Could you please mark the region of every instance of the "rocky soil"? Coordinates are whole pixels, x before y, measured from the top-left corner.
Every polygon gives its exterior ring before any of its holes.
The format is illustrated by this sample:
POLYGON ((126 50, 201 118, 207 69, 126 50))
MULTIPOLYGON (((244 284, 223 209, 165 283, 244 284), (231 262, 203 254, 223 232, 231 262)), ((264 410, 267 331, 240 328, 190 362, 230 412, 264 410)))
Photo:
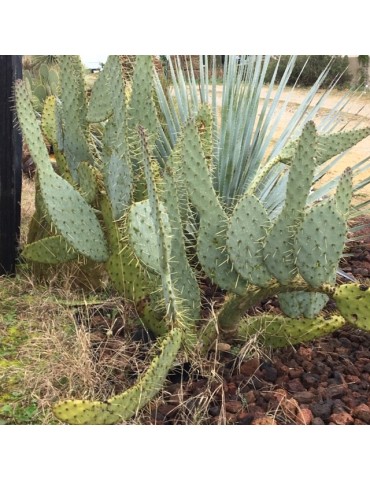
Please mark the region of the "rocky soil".
MULTIPOLYGON (((228 353, 223 353, 219 363, 224 365, 219 372, 223 380, 222 389, 219 383, 214 383, 214 392, 207 378, 199 378, 180 383, 175 381, 167 388, 168 392, 167 400, 153 412, 152 421, 157 424, 171 424, 182 423, 178 416, 184 402, 201 402, 202 397, 212 398, 209 402, 207 423, 214 424, 256 425, 260 424, 285 425, 370 425, 370 333, 346 326, 332 334, 308 343, 269 352, 241 362, 235 362, 235 357, 228 353), (181 402, 179 393, 181 389, 181 402)), ((369 239, 351 243, 350 255, 343 260, 341 267, 347 274, 355 276, 358 281, 370 285, 370 248, 369 239)), ((260 307, 267 309, 276 309, 276 302, 272 301, 260 307)), ((370 228, 366 227, 360 233, 370 235, 370 228)))

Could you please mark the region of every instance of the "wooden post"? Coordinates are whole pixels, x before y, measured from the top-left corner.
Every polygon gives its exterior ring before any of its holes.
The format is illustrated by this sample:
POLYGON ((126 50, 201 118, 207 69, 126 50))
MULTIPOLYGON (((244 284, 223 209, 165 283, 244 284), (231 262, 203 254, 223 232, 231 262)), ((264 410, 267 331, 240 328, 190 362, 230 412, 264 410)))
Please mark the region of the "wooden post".
POLYGON ((0 55, 0 275, 14 275, 16 270, 16 263, 18 255, 20 227, 20 210, 22 175, 22 138, 19 129, 15 125, 14 114, 13 91, 14 80, 22 78, 22 56, 0 55))

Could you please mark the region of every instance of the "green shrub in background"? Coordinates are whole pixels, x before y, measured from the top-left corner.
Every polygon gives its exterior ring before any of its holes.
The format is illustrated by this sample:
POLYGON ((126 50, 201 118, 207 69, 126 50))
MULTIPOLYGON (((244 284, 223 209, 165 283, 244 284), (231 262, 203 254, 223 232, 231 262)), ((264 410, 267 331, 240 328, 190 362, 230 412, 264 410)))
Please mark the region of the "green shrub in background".
MULTIPOLYGON (((345 88, 349 86, 353 76, 348 71, 349 62, 347 56, 313 55, 298 55, 296 61, 295 65, 288 81, 288 85, 294 85, 296 82, 299 86, 306 87, 313 86, 321 73, 326 69, 327 65, 331 62, 330 70, 322 84, 323 89, 329 86, 336 81, 336 88, 345 88)), ((273 58, 270 64, 266 78, 267 82, 271 79, 276 66, 277 66, 277 81, 281 80, 291 57, 287 55, 273 58)))

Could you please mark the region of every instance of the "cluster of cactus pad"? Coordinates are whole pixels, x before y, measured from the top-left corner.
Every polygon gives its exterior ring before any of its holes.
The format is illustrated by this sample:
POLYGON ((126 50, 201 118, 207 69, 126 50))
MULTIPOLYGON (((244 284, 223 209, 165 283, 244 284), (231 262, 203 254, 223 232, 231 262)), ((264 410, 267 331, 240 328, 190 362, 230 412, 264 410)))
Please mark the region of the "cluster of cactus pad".
POLYGON ((52 96, 56 96, 58 92, 59 80, 58 69, 55 67, 48 67, 46 64, 42 63, 37 71, 32 73, 28 70, 25 70, 23 77, 29 89, 34 107, 37 112, 41 114, 44 103, 47 97, 52 96))
POLYGON ((159 352, 148 369, 132 388, 105 401, 65 400, 54 406, 54 413, 62 421, 75 424, 109 424, 128 420, 160 390, 180 348, 189 352, 206 352, 221 334, 229 341, 242 342, 254 334, 266 345, 279 347, 310 340, 339 328, 346 322, 370 331, 370 291, 366 286, 355 284, 336 286, 336 273, 347 237, 347 223, 352 195, 352 174, 350 168, 344 171, 332 196, 313 203, 309 201, 315 170, 319 165, 350 147, 370 134, 370 128, 320 136, 311 121, 306 124, 299 138, 287 146, 276 161, 286 164, 289 171, 284 206, 276 218, 271 218, 258 195, 258 186, 267 170, 261 169, 230 213, 213 187, 210 159, 214 134, 211 113, 204 104, 198 114, 184 123, 177 135, 177 142, 170 156, 159 159, 159 130, 163 130, 153 93, 154 70, 150 56, 137 56, 129 94, 119 57, 110 55, 87 100, 81 63, 77 56, 61 56, 58 93, 44 98, 41 123, 37 119, 27 85, 19 80, 15 86, 16 107, 19 123, 37 168, 36 212, 30 227, 29 242, 22 251, 25 259, 43 264, 58 264, 84 258, 105 267, 114 288, 125 298, 135 303, 142 322, 158 337, 159 352), (205 274, 225 292, 225 301, 217 314, 217 323, 201 319, 201 290, 197 279, 205 274), (246 310, 277 294, 284 316, 246 316, 246 310), (335 300, 337 309, 334 315, 325 315, 321 312, 329 297, 335 300), (50 162, 46 144, 53 146, 58 169, 54 169, 50 162), (190 224, 196 227, 195 242, 188 229, 190 224), (98 140, 92 135, 92 126, 101 133, 98 140))

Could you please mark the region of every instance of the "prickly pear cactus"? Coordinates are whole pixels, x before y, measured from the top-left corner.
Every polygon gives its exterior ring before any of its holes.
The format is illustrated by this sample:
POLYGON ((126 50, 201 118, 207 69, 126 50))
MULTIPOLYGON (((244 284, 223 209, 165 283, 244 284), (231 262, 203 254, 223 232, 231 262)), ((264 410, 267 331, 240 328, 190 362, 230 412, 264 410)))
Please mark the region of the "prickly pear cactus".
POLYGON ((85 425, 97 425, 121 423, 127 421, 132 417, 156 395, 162 388, 169 370, 172 366, 181 344, 181 329, 174 329, 161 341, 159 346, 160 352, 158 356, 154 358, 149 368, 133 387, 123 393, 110 398, 104 402, 99 401, 79 400, 68 400, 57 403, 53 408, 54 415, 62 421, 70 424, 85 425))
POLYGON ((42 199, 51 221, 59 232, 71 245, 76 251, 89 258, 98 262, 106 260, 108 254, 106 241, 102 229, 93 209, 88 205, 78 191, 74 189, 72 185, 55 173, 50 163, 49 156, 26 88, 22 81, 18 81, 15 86, 15 93, 18 119, 30 150, 32 156, 37 166, 40 189, 42 199))
MULTIPOLYGON (((113 287, 128 300, 134 303, 141 322, 159 337, 161 351, 147 371, 132 388, 103 402, 83 400, 67 400, 56 405, 53 412, 62 421, 75 424, 115 423, 128 420, 161 389, 180 347, 188 354, 198 351, 206 351, 217 338, 244 340, 256 335, 266 346, 276 348, 311 340, 341 327, 346 321, 370 331, 368 287, 355 285, 335 287, 336 271, 345 244, 352 192, 352 174, 349 169, 344 172, 333 195, 314 203, 311 191, 316 167, 370 135, 370 128, 319 136, 313 122, 307 122, 299 138, 289 143, 279 156, 258 169, 246 192, 237 199, 233 212, 225 206, 214 182, 213 171, 217 141, 217 124, 210 106, 202 105, 194 119, 187 119, 184 125, 179 122, 175 137, 166 143, 166 156, 160 155, 165 127, 158 122, 167 116, 157 113, 153 93, 153 64, 150 56, 137 56, 132 78, 125 81, 119 56, 110 56, 92 89, 90 98, 87 97, 79 57, 61 56, 58 88, 44 96, 40 127, 26 84, 20 81, 15 84, 16 107, 19 123, 37 167, 37 209, 30 228, 30 242, 24 249, 24 258, 43 264, 59 264, 81 258, 104 266, 113 287), (283 208, 275 218, 259 193, 259 186, 276 163, 285 163, 288 177, 283 208), (201 290, 199 286, 205 276, 225 292, 224 305, 214 313, 213 323, 201 320, 201 290), (285 316, 244 317, 247 311, 277 294, 285 316), (339 313, 327 318, 320 313, 329 297, 335 300, 339 313), (53 147, 57 164, 56 172, 51 166, 45 141, 53 147)), ((55 81, 43 67, 40 76, 55 81)))

